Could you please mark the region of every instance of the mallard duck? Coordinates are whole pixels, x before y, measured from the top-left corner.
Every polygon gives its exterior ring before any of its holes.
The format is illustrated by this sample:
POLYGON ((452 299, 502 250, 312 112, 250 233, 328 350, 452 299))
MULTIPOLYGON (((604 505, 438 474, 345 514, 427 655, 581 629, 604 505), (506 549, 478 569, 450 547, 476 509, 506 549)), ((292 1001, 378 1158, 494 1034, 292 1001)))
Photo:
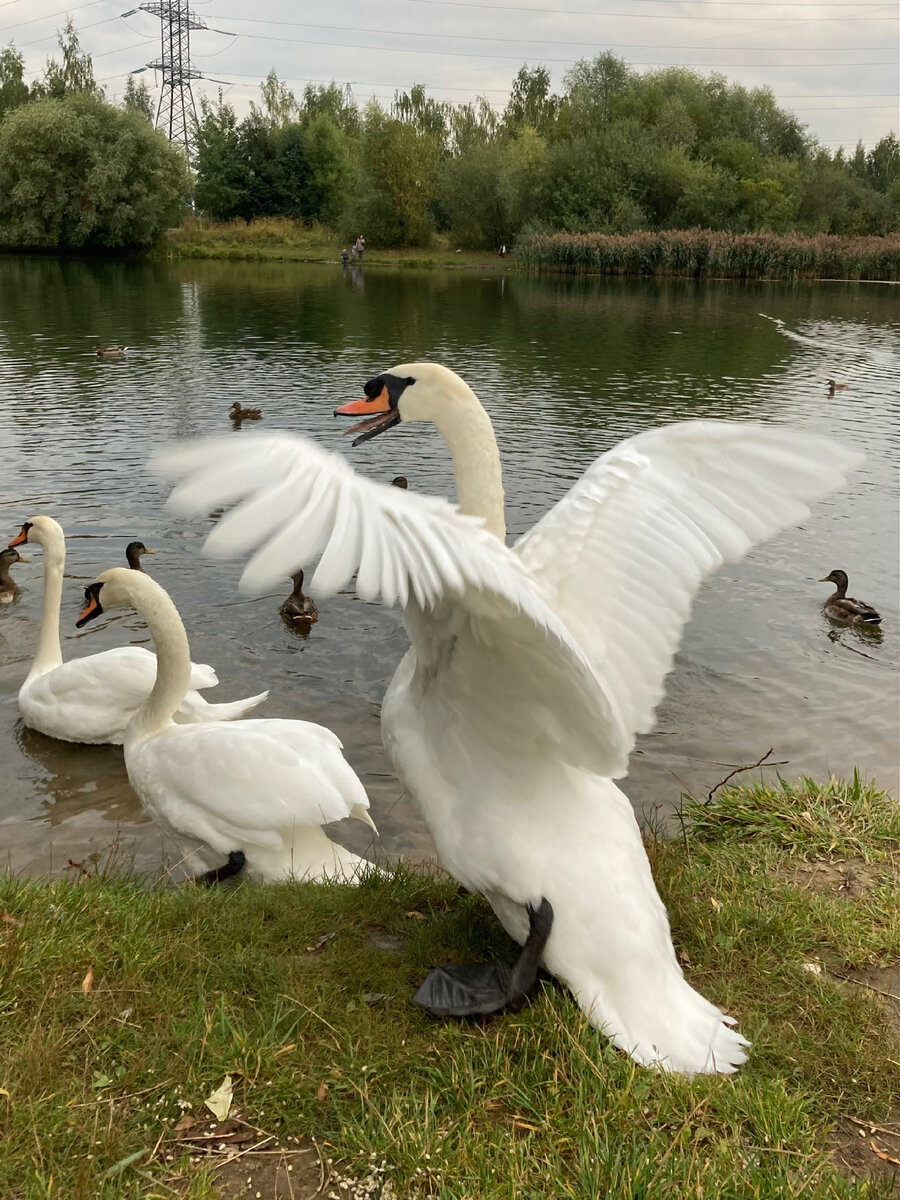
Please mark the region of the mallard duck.
POLYGON ((144 572, 139 560, 142 555, 153 555, 156 551, 149 549, 140 541, 131 541, 126 548, 125 553, 127 564, 133 570, 144 572))
POLYGON ((118 346, 112 346, 106 347, 96 346, 95 350, 98 357, 119 357, 124 355, 126 347, 118 346))
POLYGON ((847 390, 849 385, 845 383, 838 383, 832 379, 828 379, 827 383, 828 383, 829 394, 832 395, 837 391, 843 390, 847 390))
POLYGON ((398 474, 391 482, 391 486, 406 490, 408 487, 408 481, 406 477, 398 474))
POLYGON ((285 619, 300 624, 311 624, 318 620, 318 610, 314 601, 303 593, 302 589, 304 578, 303 570, 297 572, 292 576, 294 588, 291 594, 281 605, 280 612, 285 619))
POLYGON ((28 562, 13 548, 8 548, 0 551, 0 604, 11 603, 19 594, 20 589, 11 577, 9 571, 12 564, 16 562, 28 562))
POLYGON ((835 592, 825 600, 823 607, 825 614, 833 620, 859 625, 878 626, 882 620, 881 615, 871 605, 846 595, 849 581, 846 573, 840 569, 834 569, 818 582, 833 582, 836 586, 835 592))
MULTIPOLYGON (((189 687, 192 669, 188 639, 175 605, 165 591, 146 574, 115 567, 103 573, 85 589, 85 606, 76 623, 78 628, 110 609, 134 608, 146 619, 157 653, 154 685, 130 720, 123 741, 128 779, 151 818, 183 844, 187 855, 209 870, 197 881, 210 884, 243 871, 262 882, 286 878, 326 879, 338 877, 354 883, 368 862, 329 839, 322 825, 353 816, 373 827, 365 788, 342 754, 339 738, 324 726, 296 719, 250 719, 226 724, 180 725, 174 719, 189 687)), ((98 684, 95 701, 112 700, 98 684)))
POLYGON ((810 501, 836 489, 861 456, 837 442, 774 425, 700 419, 648 430, 608 450, 515 547, 507 547, 501 463, 491 421, 472 389, 455 373, 434 363, 408 363, 387 370, 365 383, 364 397, 335 410, 362 419, 351 430, 357 446, 406 422, 433 421, 449 447, 456 473, 458 505, 413 491, 400 499, 393 488, 364 479, 335 454, 293 434, 205 441, 169 450, 162 467, 182 479, 174 500, 186 511, 207 512, 220 503, 242 504, 209 535, 210 553, 254 554, 242 583, 266 589, 296 565, 321 554, 314 584, 319 595, 333 595, 356 575, 360 598, 402 604, 411 645, 385 695, 382 710, 383 740, 401 783, 420 805, 444 868, 469 890, 482 892, 522 951, 515 965, 458 964, 429 975, 415 1000, 435 1015, 483 1014, 520 999, 535 979, 539 962, 570 988, 592 1024, 639 1062, 684 1072, 732 1072, 747 1057, 747 1044, 724 1013, 686 980, 676 955, 666 912, 655 886, 633 807, 619 786, 639 733, 649 731, 695 595, 707 575, 808 514, 810 501))
POLYGON ((244 420, 253 420, 260 419, 262 415, 262 410, 257 408, 243 408, 239 402, 235 400, 229 412, 229 417, 233 420, 239 421, 244 420))

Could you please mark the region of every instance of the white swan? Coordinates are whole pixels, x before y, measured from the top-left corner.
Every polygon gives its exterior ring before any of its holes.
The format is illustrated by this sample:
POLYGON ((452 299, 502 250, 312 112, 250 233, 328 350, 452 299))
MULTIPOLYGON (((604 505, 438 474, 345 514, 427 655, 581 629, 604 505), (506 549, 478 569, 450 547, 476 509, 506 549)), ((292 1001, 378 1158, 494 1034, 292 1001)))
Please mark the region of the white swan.
POLYGON ((167 593, 148 576, 126 568, 114 568, 105 572, 85 590, 86 605, 77 622, 79 628, 108 608, 136 608, 147 621, 156 649, 158 667, 154 687, 128 725, 123 747, 129 781, 151 817, 185 847, 187 856, 209 869, 203 881, 212 882, 246 869, 248 875, 263 882, 292 877, 312 879, 340 877, 354 883, 366 861, 330 840, 321 825, 353 815, 372 825, 365 788, 342 755, 340 740, 325 727, 299 720, 253 719, 230 724, 177 725, 171 719, 189 686, 191 667, 187 637, 175 605, 167 593), (228 866, 213 866, 227 856, 228 866))
POLYGON ((632 807, 612 779, 624 776, 636 734, 650 728, 695 593, 705 575, 808 513, 807 502, 838 487, 860 456, 826 439, 767 425, 701 421, 678 424, 634 436, 599 458, 563 499, 513 549, 507 549, 500 461, 490 420, 471 389, 454 373, 433 363, 396 366, 365 385, 365 398, 335 411, 372 416, 353 428, 361 442, 403 421, 434 421, 453 455, 461 513, 446 502, 363 480, 341 458, 290 435, 188 443, 161 456, 162 472, 183 478, 172 500, 190 512, 242 500, 212 531, 206 548, 221 554, 242 554, 260 545, 244 572, 244 584, 266 587, 323 552, 312 586, 324 597, 356 575, 360 596, 403 604, 411 644, 382 703, 382 733, 399 778, 421 806, 443 865, 468 888, 483 892, 511 935, 566 983, 594 1024, 639 1062, 682 1072, 731 1072, 746 1058, 747 1044, 726 1016, 687 984, 675 955, 665 909, 656 891, 632 807), (541 901, 552 905, 552 926, 545 946, 547 916, 541 901))
MULTIPOLYGON (((19 707, 26 725, 50 737, 71 742, 98 744, 123 744, 127 723, 150 693, 157 672, 154 653, 140 646, 119 647, 64 663, 61 652, 59 628, 66 541, 61 526, 50 516, 38 515, 26 522, 10 546, 36 542, 44 550, 44 590, 42 624, 35 659, 18 695, 19 707)), ((176 720, 192 722, 234 720, 266 699, 268 692, 229 703, 209 704, 195 689, 213 687, 219 682, 214 670, 208 665, 191 664, 190 689, 179 706, 176 720)))

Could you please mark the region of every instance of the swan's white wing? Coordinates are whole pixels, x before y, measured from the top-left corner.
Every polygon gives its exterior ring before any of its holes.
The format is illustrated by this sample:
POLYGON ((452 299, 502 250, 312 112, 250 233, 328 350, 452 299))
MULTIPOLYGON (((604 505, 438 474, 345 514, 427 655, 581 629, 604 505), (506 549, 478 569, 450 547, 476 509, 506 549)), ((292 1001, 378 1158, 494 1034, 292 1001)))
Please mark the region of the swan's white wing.
POLYGON ((630 739, 612 775, 623 776, 636 734, 648 731, 695 595, 704 577, 723 563, 740 559, 753 545, 806 518, 809 502, 838 488, 863 456, 823 437, 760 424, 694 421, 659 428, 628 439, 599 458, 561 501, 515 544, 515 552, 546 589, 547 599, 587 653, 606 686, 630 739))
POLYGON ((219 505, 240 502, 217 525, 205 544, 209 552, 230 557, 257 550, 243 572, 242 585, 266 589, 321 556, 310 588, 321 596, 336 592, 355 578, 362 598, 407 606, 411 613, 440 614, 440 620, 412 622, 419 652, 432 662, 451 652, 454 639, 470 638, 501 663, 515 658, 522 670, 508 676, 508 687, 527 686, 528 696, 516 696, 519 712, 555 738, 559 757, 602 771, 623 756, 626 736, 588 660, 518 557, 473 518, 442 499, 402 490, 359 477, 344 459, 297 435, 209 439, 182 444, 155 456, 155 466, 163 475, 181 479, 170 501, 183 511, 206 512, 219 505))
POLYGON ((230 836, 236 849, 248 842, 273 849, 281 848, 285 834, 297 827, 316 826, 354 816, 368 821, 368 799, 362 784, 342 755, 340 741, 328 730, 312 723, 272 718, 224 724, 173 726, 161 736, 125 750, 129 774, 138 791, 152 809, 159 809, 178 832, 216 846, 230 836))

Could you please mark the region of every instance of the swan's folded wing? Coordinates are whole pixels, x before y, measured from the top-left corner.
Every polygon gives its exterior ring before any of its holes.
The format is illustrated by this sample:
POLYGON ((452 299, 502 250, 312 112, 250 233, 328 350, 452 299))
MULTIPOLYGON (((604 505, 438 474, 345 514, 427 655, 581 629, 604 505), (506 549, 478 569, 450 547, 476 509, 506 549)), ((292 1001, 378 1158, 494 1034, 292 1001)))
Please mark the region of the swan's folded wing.
POLYGON ((237 848, 248 842, 279 850, 286 832, 296 827, 320 825, 354 816, 368 821, 368 798, 358 777, 343 757, 339 741, 328 729, 306 722, 264 718, 228 724, 177 726, 142 751, 137 769, 150 777, 156 797, 161 797, 167 816, 180 832, 217 845, 224 830, 234 838, 237 848))
POLYGON ((437 621, 430 632, 450 638, 469 633, 484 646, 532 646, 532 677, 549 725, 557 732, 560 756, 604 772, 623 755, 626 736, 589 662, 519 559, 477 519, 464 514, 444 499, 410 492, 368 480, 354 472, 346 460, 299 436, 267 435, 185 442, 157 455, 153 466, 163 475, 180 480, 170 502, 185 512, 208 512, 216 506, 238 503, 216 526, 205 544, 208 552, 222 556, 240 556, 256 550, 243 572, 242 585, 257 589, 270 587, 320 557, 310 588, 320 597, 337 591, 354 579, 361 598, 399 604, 427 614, 450 605, 465 616, 465 622, 437 621))
POLYGON ((820 436, 763 425, 696 420, 653 430, 624 441, 598 459, 557 505, 515 544, 515 552, 546 589, 547 599, 589 656, 630 734, 626 752, 612 774, 623 776, 635 735, 649 730, 695 594, 704 578, 724 562, 739 560, 753 545, 806 518, 809 502, 838 488, 863 456, 820 436))

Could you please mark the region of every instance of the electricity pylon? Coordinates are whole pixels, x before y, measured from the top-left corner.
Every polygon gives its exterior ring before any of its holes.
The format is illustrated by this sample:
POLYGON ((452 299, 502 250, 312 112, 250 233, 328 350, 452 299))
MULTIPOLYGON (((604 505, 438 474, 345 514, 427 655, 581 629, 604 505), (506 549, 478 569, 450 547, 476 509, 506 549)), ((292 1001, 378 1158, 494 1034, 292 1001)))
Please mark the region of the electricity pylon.
POLYGON ((191 146, 192 121, 196 122, 196 107, 191 89, 191 79, 203 78, 200 72, 193 68, 190 59, 190 30, 207 29, 207 25, 190 13, 189 0, 155 0, 141 5, 140 9, 158 17, 162 24, 162 49, 160 59, 147 65, 161 72, 162 80, 155 125, 166 133, 170 141, 182 146, 187 156, 191 158, 191 146))

